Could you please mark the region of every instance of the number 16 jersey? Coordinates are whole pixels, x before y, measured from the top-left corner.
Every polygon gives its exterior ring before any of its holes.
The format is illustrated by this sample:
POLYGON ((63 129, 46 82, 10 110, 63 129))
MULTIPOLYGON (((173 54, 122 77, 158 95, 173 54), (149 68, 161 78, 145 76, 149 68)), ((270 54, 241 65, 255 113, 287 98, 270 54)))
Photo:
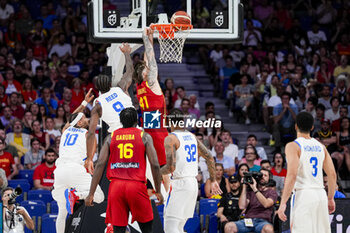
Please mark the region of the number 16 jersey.
POLYGON ((295 190, 315 188, 324 189, 323 180, 323 164, 325 157, 325 153, 323 145, 314 138, 308 139, 302 137, 298 137, 295 141, 299 146, 301 150, 300 158, 297 175, 296 182, 294 188, 295 190))

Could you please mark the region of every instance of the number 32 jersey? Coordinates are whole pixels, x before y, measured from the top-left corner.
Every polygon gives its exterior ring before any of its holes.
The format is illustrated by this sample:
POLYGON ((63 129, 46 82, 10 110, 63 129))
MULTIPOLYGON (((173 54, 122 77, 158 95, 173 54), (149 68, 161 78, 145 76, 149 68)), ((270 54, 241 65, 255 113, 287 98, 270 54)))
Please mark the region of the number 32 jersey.
POLYGON ((173 133, 178 139, 180 143, 179 147, 176 151, 176 167, 172 175, 174 179, 186 177, 194 177, 198 175, 198 152, 197 147, 198 149, 196 137, 191 133, 187 131, 174 131, 173 133))
POLYGON ((71 126, 64 131, 61 137, 59 149, 59 157, 56 161, 56 166, 57 166, 62 162, 82 164, 84 164, 84 160, 86 157, 87 152, 86 137, 87 130, 82 128, 76 128, 71 126))
POLYGON ((122 124, 120 123, 120 119, 119 115, 121 111, 125 108, 132 107, 134 107, 131 99, 121 88, 117 87, 112 87, 109 91, 100 95, 97 99, 96 103, 100 104, 102 109, 102 114, 101 118, 109 127, 108 132, 113 132, 113 131, 122 127, 122 124))
POLYGON ((304 189, 316 188, 324 189, 323 180, 323 164, 325 157, 325 153, 323 145, 314 138, 308 139, 302 137, 298 137, 295 141, 299 146, 301 150, 300 158, 295 186, 293 187, 297 190, 304 189))

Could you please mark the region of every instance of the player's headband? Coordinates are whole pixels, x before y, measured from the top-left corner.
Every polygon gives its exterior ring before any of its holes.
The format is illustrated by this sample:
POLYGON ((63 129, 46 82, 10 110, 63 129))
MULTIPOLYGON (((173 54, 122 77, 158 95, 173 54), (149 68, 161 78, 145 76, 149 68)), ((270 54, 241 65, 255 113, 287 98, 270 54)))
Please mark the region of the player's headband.
POLYGON ((70 124, 70 125, 74 127, 81 119, 84 115, 84 113, 80 112, 79 112, 77 116, 70 124))

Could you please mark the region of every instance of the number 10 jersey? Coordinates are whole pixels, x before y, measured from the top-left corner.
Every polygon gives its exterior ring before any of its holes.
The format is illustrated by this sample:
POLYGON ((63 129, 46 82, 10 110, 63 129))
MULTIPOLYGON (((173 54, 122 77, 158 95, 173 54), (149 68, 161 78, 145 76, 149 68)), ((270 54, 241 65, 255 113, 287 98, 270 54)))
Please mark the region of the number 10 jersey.
POLYGON ((294 188, 295 190, 306 189, 312 189, 316 188, 324 189, 323 180, 323 164, 325 156, 324 146, 314 138, 308 139, 302 137, 298 137, 295 141, 299 146, 301 150, 300 158, 297 175, 296 182, 294 188))

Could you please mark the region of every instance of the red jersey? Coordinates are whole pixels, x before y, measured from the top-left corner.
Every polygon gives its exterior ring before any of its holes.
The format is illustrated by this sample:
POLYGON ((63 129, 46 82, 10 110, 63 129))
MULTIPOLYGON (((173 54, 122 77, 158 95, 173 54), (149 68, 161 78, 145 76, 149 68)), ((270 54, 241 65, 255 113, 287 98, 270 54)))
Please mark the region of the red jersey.
POLYGON ((15 164, 13 157, 11 154, 11 153, 4 151, 2 156, 1 154, 0 157, 0 168, 4 170, 6 174, 7 178, 11 173, 11 169, 13 164, 15 164))
POLYGON ((143 131, 139 129, 135 128, 121 128, 114 131, 111 136, 110 153, 107 170, 107 177, 109 180, 116 179, 132 180, 137 181, 146 182, 146 166, 145 147, 143 141, 142 142, 143 131))
POLYGON ((274 167, 272 167, 271 172, 273 175, 274 176, 286 177, 287 173, 287 170, 284 168, 283 167, 280 173, 277 173, 277 172, 274 167))
POLYGON ((50 167, 47 166, 46 163, 43 163, 37 167, 34 171, 33 178, 33 180, 40 180, 40 183, 41 185, 50 187, 53 186, 54 182, 54 171, 56 168, 56 166, 50 167))

